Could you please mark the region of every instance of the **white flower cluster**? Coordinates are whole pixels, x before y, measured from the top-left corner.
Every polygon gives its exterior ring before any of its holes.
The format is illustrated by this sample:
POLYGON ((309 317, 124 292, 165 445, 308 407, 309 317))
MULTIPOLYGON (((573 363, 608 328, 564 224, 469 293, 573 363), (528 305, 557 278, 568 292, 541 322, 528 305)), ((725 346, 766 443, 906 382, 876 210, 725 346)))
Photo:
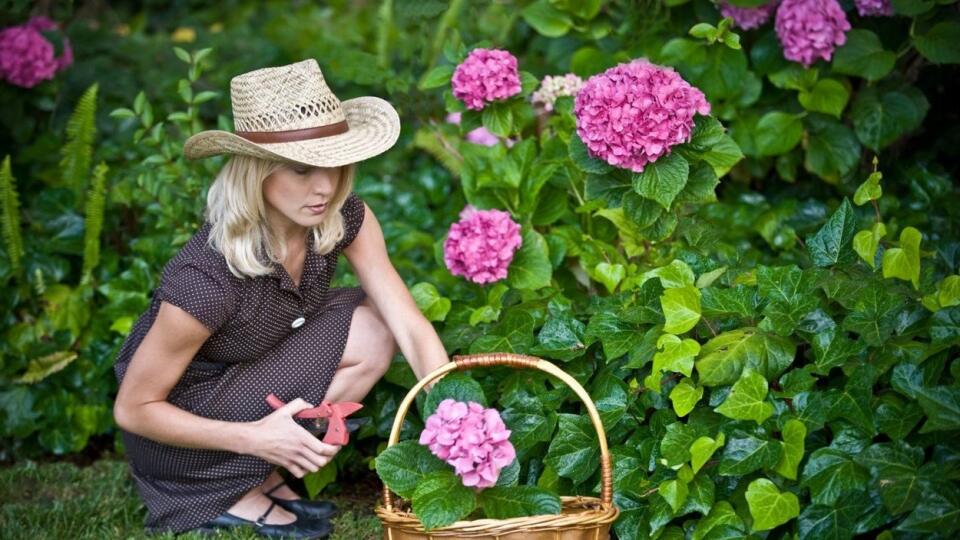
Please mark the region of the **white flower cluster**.
POLYGON ((575 96, 583 86, 584 82, 580 77, 572 73, 561 76, 545 76, 541 83, 539 89, 532 94, 531 99, 532 103, 542 105, 546 111, 552 111, 555 103, 556 99, 562 96, 575 96))

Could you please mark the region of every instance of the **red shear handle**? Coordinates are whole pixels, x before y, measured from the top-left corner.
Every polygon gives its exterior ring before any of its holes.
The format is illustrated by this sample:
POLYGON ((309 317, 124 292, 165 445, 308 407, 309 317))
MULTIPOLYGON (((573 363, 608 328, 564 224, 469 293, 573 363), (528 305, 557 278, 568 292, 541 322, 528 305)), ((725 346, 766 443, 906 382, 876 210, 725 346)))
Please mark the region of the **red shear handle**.
MULTIPOLYGON (((349 434, 345 422, 346 417, 362 408, 362 404, 353 402, 342 402, 336 403, 322 402, 319 406, 302 410, 293 416, 300 418, 328 418, 328 424, 327 431, 322 441, 328 444, 345 445, 349 442, 349 434)), ((266 401, 272 408, 278 409, 286 404, 271 393, 266 396, 266 401)))

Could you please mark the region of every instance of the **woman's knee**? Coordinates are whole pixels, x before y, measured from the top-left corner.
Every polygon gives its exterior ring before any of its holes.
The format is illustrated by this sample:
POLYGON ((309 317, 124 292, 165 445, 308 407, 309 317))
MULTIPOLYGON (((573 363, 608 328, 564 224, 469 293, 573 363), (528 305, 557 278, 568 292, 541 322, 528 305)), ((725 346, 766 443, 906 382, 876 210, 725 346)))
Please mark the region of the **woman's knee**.
POLYGON ((353 365, 362 363, 367 371, 381 375, 388 369, 393 357, 399 349, 395 340, 389 328, 372 305, 362 304, 356 308, 350 334, 357 333, 356 340, 348 339, 348 351, 345 351, 345 360, 350 359, 344 364, 353 365))

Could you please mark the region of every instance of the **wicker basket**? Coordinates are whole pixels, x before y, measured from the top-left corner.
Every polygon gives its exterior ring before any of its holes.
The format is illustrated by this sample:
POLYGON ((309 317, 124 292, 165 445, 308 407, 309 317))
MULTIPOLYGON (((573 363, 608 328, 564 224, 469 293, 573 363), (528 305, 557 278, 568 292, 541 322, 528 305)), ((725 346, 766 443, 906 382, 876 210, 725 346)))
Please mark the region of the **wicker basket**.
POLYGON ((410 390, 399 407, 391 429, 388 446, 397 445, 402 424, 408 410, 417 395, 424 386, 454 370, 465 370, 483 366, 504 365, 516 368, 531 368, 541 370, 558 378, 570 387, 586 405, 592 423, 597 432, 601 453, 601 497, 569 496, 561 497, 561 514, 531 516, 506 519, 482 519, 470 521, 458 521, 447 526, 426 531, 417 517, 410 511, 409 504, 390 492, 388 487, 383 487, 383 503, 374 509, 382 523, 385 540, 421 540, 445 538, 461 538, 503 540, 595 540, 608 538, 611 523, 618 517, 619 511, 612 501, 612 464, 603 427, 593 401, 578 382, 553 364, 537 357, 510 353, 485 353, 470 355, 454 355, 453 361, 429 373, 410 390))

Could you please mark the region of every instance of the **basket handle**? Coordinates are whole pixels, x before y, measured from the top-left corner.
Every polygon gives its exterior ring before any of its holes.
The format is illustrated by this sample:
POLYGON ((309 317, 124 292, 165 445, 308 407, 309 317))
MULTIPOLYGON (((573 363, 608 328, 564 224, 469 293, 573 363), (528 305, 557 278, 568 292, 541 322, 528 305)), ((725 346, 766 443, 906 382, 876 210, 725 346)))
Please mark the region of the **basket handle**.
MULTIPOLYGON (((534 356, 511 353, 499 352, 464 355, 453 355, 453 361, 445 364, 426 375, 411 388, 399 406, 393 423, 388 441, 388 448, 398 443, 403 420, 417 395, 426 385, 444 376, 451 371, 464 370, 480 367, 503 365, 515 368, 537 369, 557 377, 573 390, 585 405, 593 425, 597 433, 601 454, 601 501, 605 504, 612 504, 612 463, 602 422, 591 398, 576 380, 552 363, 534 356)), ((389 488, 384 483, 383 492, 384 507, 392 512, 392 495, 389 488)))

